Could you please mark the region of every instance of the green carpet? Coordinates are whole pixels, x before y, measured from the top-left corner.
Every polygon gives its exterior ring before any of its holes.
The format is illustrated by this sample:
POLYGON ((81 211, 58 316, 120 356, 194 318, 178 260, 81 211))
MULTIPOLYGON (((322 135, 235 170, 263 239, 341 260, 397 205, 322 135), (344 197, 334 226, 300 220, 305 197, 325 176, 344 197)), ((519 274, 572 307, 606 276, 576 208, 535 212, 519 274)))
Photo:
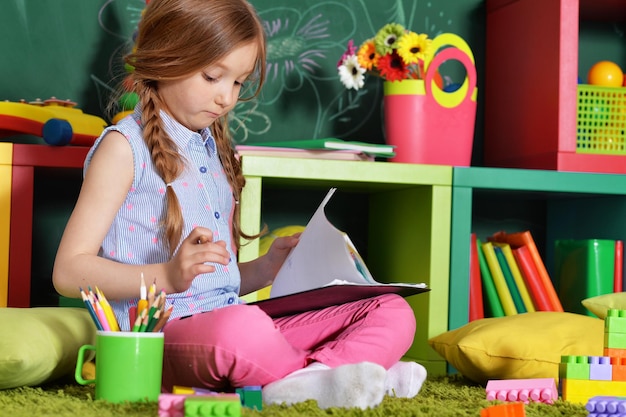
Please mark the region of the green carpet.
MULTIPOLYGON (((365 417, 371 416, 418 417, 425 416, 448 417, 479 416, 480 409, 495 403, 486 402, 484 388, 457 376, 434 378, 427 380, 420 394, 414 399, 400 399, 386 397, 382 404, 376 408, 363 411, 358 409, 335 409, 321 410, 311 401, 290 407, 276 406, 266 406, 261 412, 243 408, 242 417, 285 417, 308 416, 365 417)), ((100 417, 119 416, 156 417, 158 408, 156 403, 125 404, 118 405, 94 400, 94 387, 84 387, 68 381, 62 382, 39 388, 20 388, 0 391, 0 415, 12 417, 75 417, 100 417)), ((538 404, 530 404, 526 406, 526 416, 531 417, 554 417, 558 416, 577 417, 588 416, 584 406, 559 401, 552 405, 538 404)))

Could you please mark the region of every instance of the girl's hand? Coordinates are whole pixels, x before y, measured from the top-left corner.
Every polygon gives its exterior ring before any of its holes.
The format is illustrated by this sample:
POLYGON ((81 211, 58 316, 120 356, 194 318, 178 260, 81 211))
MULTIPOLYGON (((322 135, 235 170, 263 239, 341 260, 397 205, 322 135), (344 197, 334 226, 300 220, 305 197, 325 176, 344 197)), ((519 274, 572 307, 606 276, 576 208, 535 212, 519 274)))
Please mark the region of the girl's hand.
POLYGON ((213 234, 211 230, 203 227, 197 227, 185 238, 175 254, 168 263, 167 268, 168 281, 171 287, 177 292, 187 291, 195 277, 201 274, 214 272, 216 268, 214 264, 228 265, 230 256, 226 248, 226 242, 222 241, 213 241, 213 234))
POLYGON ((285 261, 291 250, 298 244, 301 233, 297 233, 289 236, 275 238, 266 254, 249 262, 240 263, 239 266, 241 274, 241 294, 245 295, 253 292, 272 284, 279 270, 285 261))
POLYGON ((272 282, 291 250, 298 244, 301 233, 297 233, 289 236, 278 237, 274 240, 264 257, 266 263, 265 267, 271 272, 271 280, 272 282))

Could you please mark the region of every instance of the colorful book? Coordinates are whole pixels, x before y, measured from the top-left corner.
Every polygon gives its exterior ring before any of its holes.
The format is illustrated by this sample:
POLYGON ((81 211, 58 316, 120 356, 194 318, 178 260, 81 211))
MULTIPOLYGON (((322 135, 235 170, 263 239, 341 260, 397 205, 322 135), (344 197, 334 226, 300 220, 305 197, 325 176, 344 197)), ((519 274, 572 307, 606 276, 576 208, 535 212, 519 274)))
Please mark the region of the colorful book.
POLYGON ((486 305, 487 315, 491 317, 502 317, 505 315, 497 293, 497 291, 486 260, 483 252, 481 248, 482 244, 480 239, 476 239, 476 246, 481 274, 483 294, 486 301, 486 305))
POLYGON ((471 233, 470 258, 470 275, 469 298, 469 320, 470 322, 475 320, 484 318, 484 306, 481 278, 480 265, 478 257, 477 238, 475 233, 471 233))
POLYGON ((486 242, 482 244, 482 249, 497 291, 497 293, 505 315, 508 316, 518 314, 512 297, 496 255, 493 244, 492 242, 486 242))
POLYGON ((342 140, 337 138, 324 138, 322 139, 294 140, 288 141, 255 143, 256 146, 283 147, 291 148, 308 149, 343 150, 355 150, 376 156, 385 157, 391 157, 395 156, 394 145, 368 143, 364 142, 342 140))
POLYGON ((501 247, 494 245, 494 250, 497 259, 499 263, 514 304, 518 314, 526 312, 526 308, 521 297, 517 284, 514 279, 511 270, 507 261, 504 255, 501 247))
POLYGON ((512 248, 513 254, 523 276, 534 303, 536 311, 554 311, 549 298, 544 289, 538 270, 527 246, 512 248))
POLYGON ((494 242, 496 246, 500 247, 505 258, 518 290, 526 311, 528 312, 532 312, 536 311, 532 298, 528 290, 526 283, 511 249, 510 245, 506 243, 494 242))
POLYGON ((557 311, 562 312, 563 308, 554 286, 539 252, 530 231, 526 231, 514 233, 507 233, 503 231, 500 231, 491 236, 491 241, 507 243, 514 248, 526 245, 535 264, 540 277, 544 292, 547 296, 550 302, 551 307, 551 311, 557 311))
POLYGON ((623 240, 615 240, 615 253, 614 282, 614 288, 613 292, 623 292, 623 240))

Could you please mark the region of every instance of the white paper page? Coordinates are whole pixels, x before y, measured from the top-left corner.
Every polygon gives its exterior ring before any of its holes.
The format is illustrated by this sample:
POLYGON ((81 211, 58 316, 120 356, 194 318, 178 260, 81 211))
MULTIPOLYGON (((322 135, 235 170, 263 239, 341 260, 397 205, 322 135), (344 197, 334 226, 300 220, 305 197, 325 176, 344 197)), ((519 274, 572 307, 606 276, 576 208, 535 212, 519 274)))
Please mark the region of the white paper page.
POLYGON ((321 287, 327 285, 335 279, 361 284, 368 284, 356 267, 347 248, 344 234, 332 225, 326 217, 324 210, 327 203, 337 188, 332 188, 322 202, 307 225, 301 236, 298 244, 287 257, 272 286, 270 297, 276 297, 321 287))

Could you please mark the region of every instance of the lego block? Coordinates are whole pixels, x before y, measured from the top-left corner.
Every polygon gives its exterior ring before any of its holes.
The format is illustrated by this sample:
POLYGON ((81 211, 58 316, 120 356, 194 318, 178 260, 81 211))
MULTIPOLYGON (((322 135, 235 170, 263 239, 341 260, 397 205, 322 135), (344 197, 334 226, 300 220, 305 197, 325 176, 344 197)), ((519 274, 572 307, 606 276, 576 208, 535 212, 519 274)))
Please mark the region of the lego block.
POLYGON ((626 381, 626 358, 622 357, 611 357, 612 371, 612 381, 626 381))
POLYGON ((615 357, 622 358, 626 358, 626 349, 611 348, 605 347, 604 350, 604 356, 615 357))
POLYGON ((617 397, 626 395, 626 381, 601 381, 566 379, 562 379, 561 384, 562 398, 563 400, 575 403, 584 404, 591 398, 595 396, 617 396, 617 397))
POLYGON ((180 386, 174 385, 171 393, 177 394, 190 395, 221 395, 220 393, 213 391, 201 388, 193 387, 180 386))
POLYGON ((247 386, 236 389, 236 393, 238 393, 241 398, 241 402, 243 406, 249 408, 258 410, 262 410, 262 390, 261 386, 247 386))
POLYGON ((533 401, 551 404, 559 397, 554 378, 538 378, 534 379, 520 379, 498 380, 489 380, 486 387, 486 399, 490 401, 496 400, 508 402, 520 401, 526 403, 533 401))
POLYGON ((559 379, 574 379, 589 380, 590 371, 589 358, 588 356, 580 356, 569 355, 561 357, 561 362, 559 366, 559 379))
POLYGON ((604 332, 604 348, 621 349, 626 349, 626 333, 622 333, 610 332, 612 333, 604 332))
MULTIPOLYGON (((626 414, 626 397, 604 396, 595 396, 590 398, 585 406, 586 410, 597 415, 609 417, 613 416, 618 417, 626 414)), ((590 417, 593 414, 589 414, 590 417)))
POLYGON ((625 310, 608 310, 613 312, 614 315, 610 316, 607 315, 604 321, 605 323, 605 332, 610 333, 622 333, 622 334, 626 333, 626 318, 620 314, 625 310))
POLYGON ((184 417, 184 402, 187 395, 177 394, 170 394, 164 393, 159 395, 158 402, 158 417, 184 417))
POLYGON ((590 356, 590 369, 589 380, 601 380, 612 381, 612 367, 611 362, 609 357, 599 356, 590 356))
POLYGON ((524 403, 516 402, 511 403, 496 405, 481 409, 480 413, 480 417, 526 417, 524 403))
POLYGON ((237 417, 241 416, 241 402, 238 394, 219 394, 217 395, 202 395, 186 396, 184 403, 184 417, 237 417))

